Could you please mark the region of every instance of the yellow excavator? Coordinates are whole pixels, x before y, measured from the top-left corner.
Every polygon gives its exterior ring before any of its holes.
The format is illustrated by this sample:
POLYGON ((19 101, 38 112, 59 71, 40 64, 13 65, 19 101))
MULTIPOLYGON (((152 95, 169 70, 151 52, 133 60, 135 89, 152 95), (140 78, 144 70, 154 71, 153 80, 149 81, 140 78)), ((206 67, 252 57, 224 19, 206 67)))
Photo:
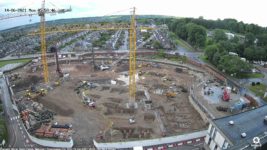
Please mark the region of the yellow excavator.
POLYGON ((45 96, 47 94, 47 90, 43 89, 39 89, 41 90, 37 90, 36 92, 29 91, 31 90, 26 90, 25 97, 27 97, 27 98, 32 100, 36 100, 41 96, 45 96))
POLYGON ((166 94, 167 98, 175 98, 176 97, 176 93, 172 92, 167 92, 166 94))

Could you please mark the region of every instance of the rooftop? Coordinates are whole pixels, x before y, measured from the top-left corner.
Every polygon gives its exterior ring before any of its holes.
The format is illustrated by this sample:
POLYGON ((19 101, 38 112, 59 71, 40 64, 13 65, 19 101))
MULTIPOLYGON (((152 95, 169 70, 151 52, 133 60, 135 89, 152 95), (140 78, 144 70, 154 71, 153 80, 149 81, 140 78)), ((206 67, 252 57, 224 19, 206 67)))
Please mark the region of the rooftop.
POLYGON ((264 119, 266 115, 267 117, 267 105, 255 109, 234 115, 221 118, 213 120, 214 123, 219 129, 230 141, 234 145, 242 145, 245 143, 251 143, 253 138, 257 136, 263 135, 267 130, 267 125, 265 124, 264 123, 264 119), (246 137, 242 139, 241 135, 242 133, 246 133, 246 137), (229 125, 229 121, 234 121, 234 125, 229 125))

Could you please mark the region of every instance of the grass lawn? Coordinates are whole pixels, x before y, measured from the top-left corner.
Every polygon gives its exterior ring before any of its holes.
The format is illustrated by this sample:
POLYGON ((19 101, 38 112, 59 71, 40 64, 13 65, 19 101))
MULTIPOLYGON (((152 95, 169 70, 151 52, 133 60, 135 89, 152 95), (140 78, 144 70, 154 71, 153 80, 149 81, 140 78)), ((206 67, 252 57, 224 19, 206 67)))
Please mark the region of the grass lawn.
POLYGON ((198 57, 204 62, 207 63, 209 63, 207 56, 206 56, 203 54, 198 57))
POLYGON ((32 60, 30 59, 26 58, 28 59, 24 59, 10 60, 1 60, 0 63, 0 67, 2 67, 8 64, 21 63, 26 63, 32 60))
POLYGON ((249 78, 264 78, 264 74, 258 73, 243 73, 237 76, 239 77, 236 77, 240 79, 249 78))
POLYGON ((181 62, 186 62, 187 58, 184 56, 168 56, 163 53, 164 52, 159 52, 158 54, 154 55, 151 57, 150 56, 151 59, 162 60, 167 59, 174 62, 178 62, 183 61, 181 62))
POLYGON ((177 45, 178 45, 190 51, 194 51, 193 47, 191 46, 186 42, 179 38, 178 37, 175 41, 177 45))
POLYGON ((263 84, 259 84, 261 85, 257 85, 253 86, 251 85, 250 84, 249 89, 257 95, 255 96, 258 96, 265 100, 267 103, 267 97, 265 98, 263 98, 265 93, 267 89, 267 86, 263 84))

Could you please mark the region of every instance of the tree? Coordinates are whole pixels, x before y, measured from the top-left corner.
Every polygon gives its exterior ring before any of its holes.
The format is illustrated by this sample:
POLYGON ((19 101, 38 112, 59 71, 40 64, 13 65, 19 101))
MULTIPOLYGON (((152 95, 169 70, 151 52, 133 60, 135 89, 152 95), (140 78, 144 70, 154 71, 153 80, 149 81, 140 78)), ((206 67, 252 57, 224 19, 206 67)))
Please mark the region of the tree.
POLYGON ((165 58, 166 57, 166 53, 165 55, 164 49, 163 51, 162 49, 158 51, 157 55, 162 58, 165 58))
POLYGON ((187 40, 188 34, 188 30, 187 32, 186 25, 184 24, 177 24, 176 33, 181 39, 186 40, 187 40))
POLYGON ((257 46, 267 46, 267 34, 262 34, 257 37, 258 41, 257 42, 257 46))
POLYGON ((182 39, 187 41, 189 43, 194 47, 197 48, 206 46, 208 52, 206 52, 210 62, 217 62, 217 56, 220 54, 226 53, 230 51, 235 52, 239 54, 239 56, 247 58, 249 60, 267 60, 267 27, 261 27, 257 25, 253 24, 246 24, 242 22, 238 22, 237 20, 233 19, 227 19, 221 20, 219 19, 214 21, 212 20, 206 20, 202 18, 196 18, 198 19, 190 18, 183 18, 179 19, 173 18, 169 18, 166 22, 169 27, 169 29, 182 39), (240 33, 240 36, 237 35, 233 38, 228 41, 225 35, 224 30, 230 30, 236 34, 240 33), (206 40, 205 28, 211 30, 215 29, 214 32, 214 37, 211 41, 210 39, 206 40), (219 53, 217 53, 215 58, 213 58, 214 54, 218 51, 211 51, 212 46, 208 48, 207 47, 216 44, 218 49, 219 53), (246 36, 244 39, 242 35, 246 36))
POLYGON ((222 29, 215 29, 214 32, 213 36, 213 40, 216 42, 222 41, 226 41, 227 39, 227 37, 225 33, 222 29))
POLYGON ((239 43, 239 38, 236 36, 234 36, 231 40, 230 38, 230 42, 237 44, 239 43))
POLYGON ((246 46, 250 46, 254 45, 255 38, 254 34, 250 33, 247 33, 245 36, 245 44, 246 46))
POLYGON ((252 66, 248 63, 241 60, 240 57, 237 56, 225 55, 222 57, 221 58, 219 62, 219 68, 229 74, 234 74, 239 75, 240 73, 250 71, 251 67, 252 66))
POLYGON ((227 40, 228 41, 222 41, 218 42, 218 46, 220 50, 221 51, 234 52, 238 51, 236 50, 238 46, 238 45, 227 40))
POLYGON ((162 44, 158 41, 154 41, 152 45, 153 45, 154 49, 162 49, 163 48, 162 44))
POLYGON ((208 60, 212 62, 214 54, 219 51, 218 46, 214 44, 212 45, 207 46, 207 48, 205 50, 205 54, 208 58, 208 60))
POLYGON ((253 48, 249 47, 247 48, 245 48, 244 52, 244 56, 249 60, 254 60, 255 58, 255 53, 253 48))
POLYGON ((218 50, 213 56, 212 60, 212 64, 216 65, 217 66, 218 65, 222 55, 218 50))
POLYGON ((207 36, 206 34, 206 30, 203 26, 197 25, 193 23, 190 23, 186 25, 186 27, 188 34, 187 41, 195 47, 198 48, 203 47, 205 46, 206 36, 207 36))

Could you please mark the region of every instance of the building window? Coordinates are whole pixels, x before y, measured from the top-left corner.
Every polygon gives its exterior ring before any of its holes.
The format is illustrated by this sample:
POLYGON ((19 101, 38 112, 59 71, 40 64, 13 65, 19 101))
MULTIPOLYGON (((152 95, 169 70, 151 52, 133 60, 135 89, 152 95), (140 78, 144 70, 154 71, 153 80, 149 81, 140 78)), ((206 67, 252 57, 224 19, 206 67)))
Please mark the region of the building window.
POLYGON ((209 146, 211 142, 211 138, 210 136, 208 143, 209 146))

